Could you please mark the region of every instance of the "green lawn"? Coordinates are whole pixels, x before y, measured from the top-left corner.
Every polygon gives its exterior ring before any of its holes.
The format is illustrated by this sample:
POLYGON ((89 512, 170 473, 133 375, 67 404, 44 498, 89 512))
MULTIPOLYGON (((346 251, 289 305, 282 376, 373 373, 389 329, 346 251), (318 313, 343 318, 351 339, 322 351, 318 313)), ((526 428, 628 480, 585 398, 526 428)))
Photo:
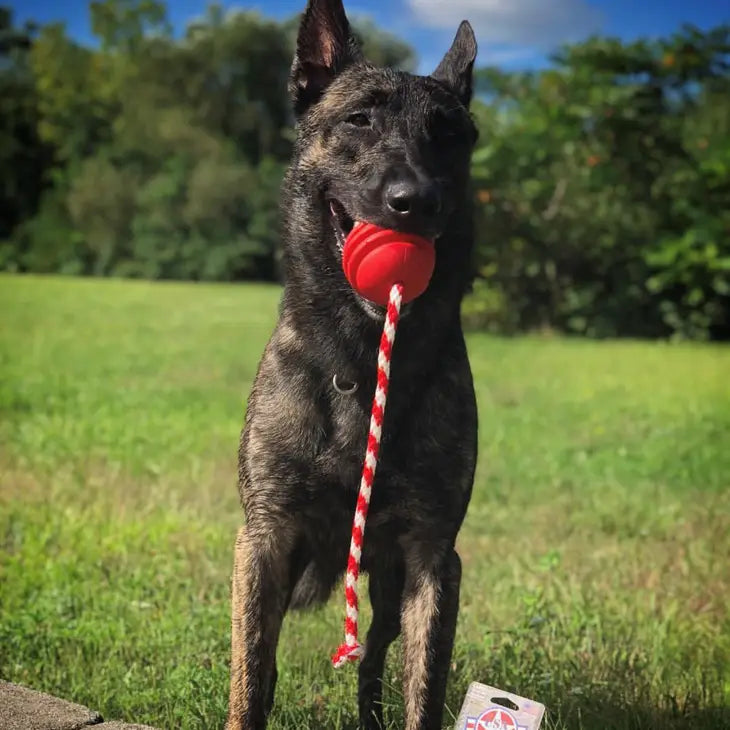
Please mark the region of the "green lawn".
MULTIPOLYGON (((241 519, 235 487, 235 454, 246 394, 276 315, 279 290, 273 287, 153 283, 0 276, 0 676, 91 705, 105 716, 149 723, 168 730, 221 727, 226 706, 229 639, 229 576, 235 530, 241 519)), ((455 716, 469 681, 480 680, 538 699, 550 708, 544 728, 573 730, 730 729, 730 349, 726 347, 522 338, 510 340, 474 335, 468 339, 480 407, 480 459, 472 504, 459 542, 464 565, 462 603, 447 706, 455 716)), ((325 610, 287 617, 279 655, 280 678, 272 728, 355 728, 355 669, 332 670, 328 656, 340 641, 342 602, 339 591, 325 610)), ((387 677, 386 711, 394 729, 401 726, 398 651, 393 651, 387 677)))

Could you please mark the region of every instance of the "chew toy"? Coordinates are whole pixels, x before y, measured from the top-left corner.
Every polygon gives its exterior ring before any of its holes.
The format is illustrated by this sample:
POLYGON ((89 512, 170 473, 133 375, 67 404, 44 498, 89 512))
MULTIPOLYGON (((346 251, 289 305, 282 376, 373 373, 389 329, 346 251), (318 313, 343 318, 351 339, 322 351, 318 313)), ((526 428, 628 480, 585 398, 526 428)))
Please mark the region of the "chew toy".
POLYGON ((343 252, 343 266, 346 277, 355 291, 368 300, 387 308, 378 354, 377 369, 377 383, 372 407, 367 446, 353 523, 345 583, 346 616, 345 621, 345 639, 331 658, 335 668, 362 657, 363 648, 358 641, 358 583, 364 533, 373 482, 377 464, 390 375, 390 361, 402 304, 420 296, 428 286, 435 265, 435 251, 433 243, 419 236, 401 233, 366 223, 357 223, 346 239, 343 252))
POLYGON ((346 239, 343 252, 343 266, 345 274, 353 289, 365 298, 381 306, 388 304, 392 287, 396 282, 403 285, 402 301, 407 302, 421 295, 428 286, 435 265, 435 250, 432 242, 419 236, 381 228, 369 223, 357 223, 346 239))

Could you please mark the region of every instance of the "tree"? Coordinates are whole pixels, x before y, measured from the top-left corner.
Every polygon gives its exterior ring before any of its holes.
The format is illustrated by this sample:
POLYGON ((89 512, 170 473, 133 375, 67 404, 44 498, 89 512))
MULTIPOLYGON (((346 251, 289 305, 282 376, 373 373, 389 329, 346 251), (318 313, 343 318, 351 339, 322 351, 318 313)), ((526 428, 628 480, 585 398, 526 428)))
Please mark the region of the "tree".
POLYGON ((114 264, 129 253, 130 227, 135 206, 135 194, 137 181, 132 171, 118 167, 102 157, 93 157, 85 160, 71 182, 67 200, 71 220, 83 239, 93 258, 93 274, 108 275, 114 271, 114 264))
POLYGON ((80 46, 68 38, 63 24, 53 24, 43 27, 31 50, 31 65, 35 80, 39 114, 38 133, 42 141, 54 149, 56 159, 62 166, 93 153, 96 148, 109 140, 114 106, 113 100, 104 88, 108 77, 108 70, 105 57, 80 46))
POLYGON ((13 25, 12 11, 8 8, 0 7, 0 241, 7 238, 18 223, 31 217, 36 211, 44 183, 44 176, 50 161, 50 151, 39 139, 37 129, 39 112, 33 77, 29 62, 29 55, 36 33, 36 27, 31 23, 27 23, 20 29, 13 25))
MULTIPOLYGON (((177 38, 170 33, 165 6, 155 0, 93 0, 90 10, 99 45, 87 48, 69 39, 62 25, 15 28, 9 10, 0 12, 0 235, 0 268, 189 279, 274 278, 278 259, 278 188, 291 151, 293 122, 286 87, 299 17, 278 23, 252 12, 228 11, 213 4, 177 38)), ((475 289, 464 310, 468 320, 503 332, 548 328, 594 336, 730 337, 730 30, 724 26, 705 32, 688 26, 669 38, 631 42, 601 37, 560 49, 549 69, 517 75, 483 68, 476 72, 478 95, 472 110, 482 135, 473 159, 477 232, 475 289)), ((363 17, 352 24, 368 58, 376 64, 413 70, 413 50, 363 17)))
POLYGON ((92 0, 89 4, 92 32, 100 39, 103 49, 129 55, 133 55, 146 37, 150 34, 165 36, 169 35, 170 29, 164 4, 155 0, 92 0))
MULTIPOLYGON (((685 120, 706 112, 711 92, 714 104, 728 105, 713 94, 728 85, 728 28, 723 28, 704 34, 689 28, 667 40, 630 43, 598 38, 565 49, 555 57, 556 68, 537 74, 511 75, 492 70, 479 72, 480 89, 490 99, 489 107, 478 107, 483 142, 475 155, 475 173, 482 218, 479 254, 484 276, 501 295, 495 298, 509 314, 509 326, 519 328, 549 327, 601 336, 618 334, 704 336, 724 330, 728 310, 726 266, 729 257, 726 212, 730 206, 725 142, 715 142, 701 151, 691 137, 685 120), (700 160, 700 155, 712 156, 712 162, 700 160)), ((726 114, 712 112, 713 140, 727 140, 726 114)))

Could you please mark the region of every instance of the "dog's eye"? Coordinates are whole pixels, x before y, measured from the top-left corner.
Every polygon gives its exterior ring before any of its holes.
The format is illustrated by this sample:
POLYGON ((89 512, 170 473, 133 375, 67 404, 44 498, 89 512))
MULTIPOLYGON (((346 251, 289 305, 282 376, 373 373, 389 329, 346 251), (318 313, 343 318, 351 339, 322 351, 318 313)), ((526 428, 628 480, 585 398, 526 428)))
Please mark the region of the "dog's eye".
POLYGON ((362 128, 371 126, 371 120, 368 114, 363 112, 354 113, 347 116, 345 120, 347 124, 362 128))

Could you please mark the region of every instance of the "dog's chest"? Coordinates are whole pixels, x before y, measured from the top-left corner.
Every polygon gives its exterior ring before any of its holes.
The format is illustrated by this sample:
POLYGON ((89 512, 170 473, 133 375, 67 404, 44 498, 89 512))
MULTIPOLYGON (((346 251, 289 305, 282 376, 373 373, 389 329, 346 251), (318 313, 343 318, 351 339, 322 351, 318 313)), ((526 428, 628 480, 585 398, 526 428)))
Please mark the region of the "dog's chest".
MULTIPOLYGON (((353 396, 340 396, 331 403, 326 431, 319 449, 312 476, 317 484, 323 485, 320 494, 331 509, 336 503, 344 510, 346 522, 351 519, 362 474, 370 424, 370 399, 364 398, 358 399, 353 396), (333 490, 339 494, 334 498, 333 490)), ((374 492, 371 512, 388 512, 391 505, 389 483, 402 473, 402 465, 394 463, 389 445, 392 435, 385 425, 382 439, 376 474, 377 496, 374 492)))
POLYGON ((357 398, 355 394, 347 395, 336 393, 330 400, 324 435, 315 465, 326 476, 341 482, 343 486, 356 488, 359 478, 366 445, 369 423, 369 415, 363 406, 362 400, 357 398))

